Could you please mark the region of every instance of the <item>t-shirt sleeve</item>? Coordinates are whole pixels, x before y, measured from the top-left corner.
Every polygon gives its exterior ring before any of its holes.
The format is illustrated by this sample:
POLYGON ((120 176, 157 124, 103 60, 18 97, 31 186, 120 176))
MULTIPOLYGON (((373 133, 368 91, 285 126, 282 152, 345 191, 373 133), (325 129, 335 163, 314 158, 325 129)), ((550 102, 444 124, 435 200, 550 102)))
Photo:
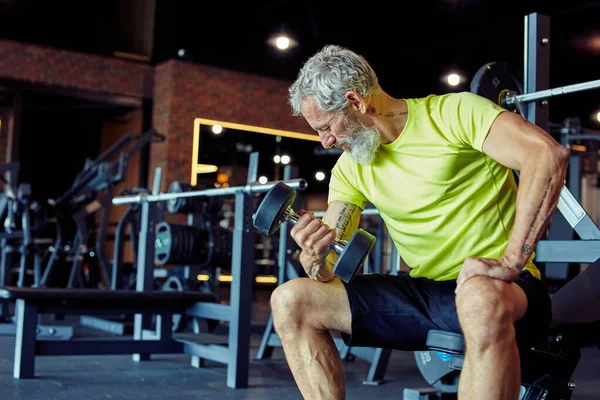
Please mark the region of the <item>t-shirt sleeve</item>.
POLYGON ((368 202, 364 195, 358 191, 352 183, 356 179, 353 175, 353 164, 347 160, 345 155, 342 155, 331 171, 331 176, 329 185, 328 204, 334 201, 342 201, 357 205, 359 207, 364 210, 368 202))
POLYGON ((448 129, 445 134, 449 135, 449 139, 460 144, 469 146, 479 151, 482 151, 483 144, 496 117, 501 113, 507 110, 484 97, 470 92, 461 92, 448 95, 440 102, 440 111, 442 120, 448 129))

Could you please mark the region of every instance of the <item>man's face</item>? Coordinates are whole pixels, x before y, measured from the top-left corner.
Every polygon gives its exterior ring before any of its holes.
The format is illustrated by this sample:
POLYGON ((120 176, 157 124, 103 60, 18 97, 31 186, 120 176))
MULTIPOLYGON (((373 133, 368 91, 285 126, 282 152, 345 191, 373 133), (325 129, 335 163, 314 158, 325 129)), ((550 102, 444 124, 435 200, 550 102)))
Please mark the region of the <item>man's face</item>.
POLYGON ((365 165, 371 164, 376 158, 381 145, 381 136, 379 132, 376 128, 366 126, 354 115, 349 110, 343 113, 325 112, 320 109, 312 97, 308 97, 304 102, 302 106, 302 113, 306 120, 313 129, 318 132, 323 147, 328 148, 333 146, 340 148, 349 153, 350 157, 356 162, 365 165))

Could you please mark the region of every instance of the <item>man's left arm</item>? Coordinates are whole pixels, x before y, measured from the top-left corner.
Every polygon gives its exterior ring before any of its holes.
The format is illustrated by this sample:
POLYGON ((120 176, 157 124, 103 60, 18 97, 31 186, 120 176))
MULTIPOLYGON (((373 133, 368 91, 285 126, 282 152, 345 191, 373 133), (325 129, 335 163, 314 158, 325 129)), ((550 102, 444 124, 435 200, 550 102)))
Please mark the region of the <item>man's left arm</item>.
POLYGON ((516 202, 516 214, 508 244, 502 257, 498 260, 480 259, 467 259, 457 280, 457 291, 465 280, 475 275, 485 275, 509 281, 516 279, 534 251, 542 234, 547 229, 563 188, 570 155, 569 151, 555 140, 545 131, 521 116, 510 112, 502 112, 494 121, 482 146, 482 151, 496 161, 514 170, 519 171, 519 184, 516 202))

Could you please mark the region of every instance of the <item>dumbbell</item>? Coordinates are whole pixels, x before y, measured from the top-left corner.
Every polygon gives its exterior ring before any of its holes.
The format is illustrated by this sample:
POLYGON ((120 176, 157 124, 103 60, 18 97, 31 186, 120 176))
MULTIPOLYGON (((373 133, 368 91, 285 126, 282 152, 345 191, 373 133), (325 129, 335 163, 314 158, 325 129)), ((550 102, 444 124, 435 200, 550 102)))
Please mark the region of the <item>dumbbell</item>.
MULTIPOLYGON (((254 227, 266 235, 272 235, 278 230, 282 223, 289 221, 292 223, 296 223, 300 217, 292 210, 292 205, 296 198, 296 192, 294 189, 282 182, 278 182, 268 191, 258 208, 253 221, 254 227)), ((362 229, 357 229, 348 241, 337 239, 332 243, 331 248, 339 257, 333 269, 333 274, 348 284, 358 272, 375 244, 375 237, 368 232, 362 229)))

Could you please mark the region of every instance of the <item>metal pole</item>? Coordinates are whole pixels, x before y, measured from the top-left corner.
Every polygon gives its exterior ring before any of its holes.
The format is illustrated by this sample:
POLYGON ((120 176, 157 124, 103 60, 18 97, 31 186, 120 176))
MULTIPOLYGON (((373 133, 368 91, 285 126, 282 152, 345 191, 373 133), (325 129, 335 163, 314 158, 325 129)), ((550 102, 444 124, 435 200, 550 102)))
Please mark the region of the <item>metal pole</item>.
MULTIPOLYGON (((138 204, 150 202, 156 202, 172 200, 182 198, 197 197, 206 196, 204 197, 217 196, 235 195, 239 193, 245 193, 249 194, 254 193, 267 192, 280 181, 272 181, 264 184, 248 184, 244 186, 239 186, 227 188, 219 188, 185 192, 175 193, 164 193, 148 195, 122 196, 113 198, 112 203, 115 205, 134 204, 138 204)), ((305 189, 307 186, 307 181, 304 179, 297 179, 285 182, 284 183, 295 189, 305 189)))
POLYGON ((528 102, 555 96, 577 92, 591 89, 600 88, 600 79, 592 81, 569 85, 566 86, 529 93, 511 96, 507 96, 504 100, 505 105, 512 105, 517 103, 528 102))

